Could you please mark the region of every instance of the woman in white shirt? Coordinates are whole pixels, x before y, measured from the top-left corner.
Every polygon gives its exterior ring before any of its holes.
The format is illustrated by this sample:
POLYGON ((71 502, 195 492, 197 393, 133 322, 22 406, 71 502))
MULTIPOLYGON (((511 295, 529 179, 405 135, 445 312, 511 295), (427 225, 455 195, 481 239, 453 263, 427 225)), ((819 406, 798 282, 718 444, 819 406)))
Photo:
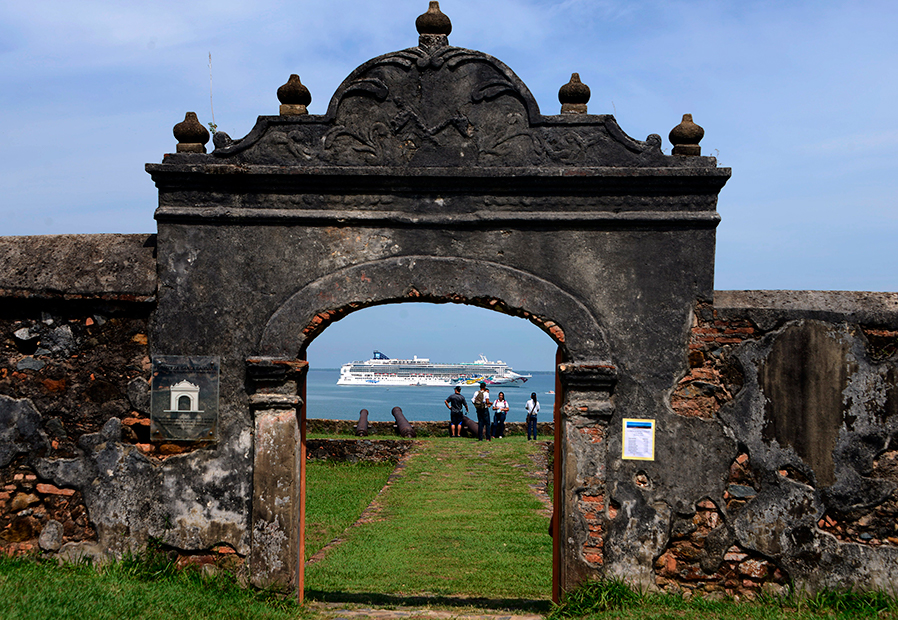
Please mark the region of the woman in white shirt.
POLYGON ((498 398, 494 402, 492 407, 494 411, 494 421, 492 427, 492 436, 495 438, 500 438, 504 437, 506 415, 509 409, 508 403, 505 399, 504 392, 499 392, 498 398))
POLYGON ((537 435, 537 417, 540 407, 538 402, 536 392, 531 393, 531 398, 527 402, 525 406, 527 413, 526 419, 527 437, 528 442, 531 438, 536 441, 537 435))

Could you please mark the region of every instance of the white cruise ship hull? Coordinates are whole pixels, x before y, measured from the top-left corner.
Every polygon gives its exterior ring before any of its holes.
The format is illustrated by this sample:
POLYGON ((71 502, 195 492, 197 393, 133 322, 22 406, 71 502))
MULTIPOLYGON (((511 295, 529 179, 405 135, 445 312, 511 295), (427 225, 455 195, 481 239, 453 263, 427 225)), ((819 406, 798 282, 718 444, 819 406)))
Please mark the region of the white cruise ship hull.
POLYGON ((472 363, 450 364, 431 363, 428 359, 416 358, 409 360, 395 360, 387 358, 379 352, 375 352, 375 357, 363 362, 359 361, 343 365, 337 385, 346 386, 423 386, 440 387, 460 385, 476 385, 483 382, 489 385, 515 386, 523 384, 530 376, 516 373, 502 362, 491 362, 482 356, 480 360, 472 363))

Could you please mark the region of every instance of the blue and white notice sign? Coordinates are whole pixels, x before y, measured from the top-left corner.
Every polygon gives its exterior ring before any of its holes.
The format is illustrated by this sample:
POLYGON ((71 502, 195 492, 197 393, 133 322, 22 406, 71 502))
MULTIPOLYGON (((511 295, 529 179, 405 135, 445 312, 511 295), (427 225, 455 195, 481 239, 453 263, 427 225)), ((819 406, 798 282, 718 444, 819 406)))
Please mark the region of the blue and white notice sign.
POLYGON ((635 460, 654 460, 655 426, 655 419, 630 419, 624 418, 623 423, 622 459, 635 460))

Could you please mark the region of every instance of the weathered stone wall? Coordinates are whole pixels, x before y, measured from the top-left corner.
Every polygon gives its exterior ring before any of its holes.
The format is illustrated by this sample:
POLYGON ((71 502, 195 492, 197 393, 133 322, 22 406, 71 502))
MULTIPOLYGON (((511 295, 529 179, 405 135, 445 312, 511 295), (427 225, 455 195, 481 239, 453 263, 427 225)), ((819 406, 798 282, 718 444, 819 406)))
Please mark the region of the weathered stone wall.
MULTIPOLYGON (((811 589, 849 585, 888 588, 898 575, 898 472, 895 465, 898 452, 898 298, 897 294, 797 292, 716 292, 714 305, 698 305, 688 345, 688 371, 671 393, 671 407, 678 415, 708 420, 708 450, 727 448, 733 456, 728 472, 706 472, 724 481, 717 491, 691 504, 672 506, 668 535, 657 548, 664 549, 655 562, 655 584, 664 587, 735 593, 781 587, 790 580, 811 589)), ((645 487, 653 486, 650 477, 642 481, 645 487)))
POLYGON ((97 539, 94 516, 90 514, 82 487, 69 481, 56 481, 46 474, 45 464, 74 461, 94 446, 103 428, 113 417, 123 425, 122 441, 153 452, 148 433, 149 319, 155 300, 154 236, 148 235, 76 235, 72 236, 0 238, 0 258, 4 267, 0 276, 0 508, 0 545, 10 552, 30 551, 39 547, 54 551, 97 539))
MULTIPOLYGON (((582 557, 601 574, 619 574, 665 588, 737 594, 779 589, 792 580, 810 588, 846 585, 889 587, 898 574, 898 294, 779 292, 716 292, 714 303, 697 303, 682 348, 682 374, 666 391, 671 419, 658 421, 658 460, 633 466, 620 461, 614 420, 580 425, 573 447, 595 464, 596 487, 576 493, 574 520, 583 524, 582 557), (676 420, 694 420, 701 430, 701 449, 716 456, 719 467, 707 468, 708 459, 690 460, 676 420), (627 563, 620 560, 623 549, 633 552, 627 563)), ((68 295, 64 273, 50 287, 34 283, 16 288, 13 275, 0 282, 4 294, 0 318, 0 545, 6 552, 61 552, 65 557, 98 556, 157 535, 186 557, 248 556, 249 503, 243 490, 230 488, 219 448, 150 442, 148 431, 149 330, 155 302, 145 276, 129 284, 121 271, 114 292, 95 284, 68 295), (217 498, 216 514, 196 514, 197 499, 217 498), (196 468, 222 477, 206 486, 190 481, 196 468), (129 530, 107 516, 123 512, 129 530)), ((406 442, 380 440, 396 435, 393 423, 371 423, 372 438, 359 441, 310 441, 311 458, 394 459, 406 442)), ((0 249, 14 247, 22 262, 51 240, 0 239, 0 249)), ((354 421, 309 420, 309 432, 352 434, 354 421)), ((147 237, 110 237, 116 253, 129 244, 138 255, 147 237)), ((444 435, 445 423, 416 423, 420 436, 444 435)), ((92 261, 103 255, 103 239, 79 239, 93 246, 92 261)), ((74 262, 76 253, 66 260, 83 277, 90 269, 74 262)), ((541 433, 551 437, 552 424, 541 423, 541 433)), ((65 237, 60 246, 80 247, 65 237)))
MULTIPOLYGON (((58 549, 66 557, 96 556, 145 543, 149 536, 161 537, 177 527, 207 528, 208 523, 183 523, 192 508, 176 490, 160 487, 159 479, 182 478, 187 485, 194 462, 208 463, 207 450, 198 450, 200 446, 149 441, 149 393, 150 363, 147 334, 153 303, 90 298, 83 291, 75 300, 46 295, 4 298, 0 317, 0 546, 11 552, 58 549)), ((183 545, 188 550, 207 548, 220 542, 237 549, 238 536, 229 540, 213 531, 208 534, 209 545, 183 545)), ((229 493, 219 487, 218 494, 226 503, 229 493)))

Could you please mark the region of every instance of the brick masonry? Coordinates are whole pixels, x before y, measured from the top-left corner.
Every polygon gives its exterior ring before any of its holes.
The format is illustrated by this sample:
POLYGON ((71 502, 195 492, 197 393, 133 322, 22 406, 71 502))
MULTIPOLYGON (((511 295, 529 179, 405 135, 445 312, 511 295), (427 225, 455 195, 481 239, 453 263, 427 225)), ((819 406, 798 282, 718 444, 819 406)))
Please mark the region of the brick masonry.
MULTIPOLYGON (((874 462, 869 477, 891 482, 895 489, 889 493, 883 502, 874 506, 863 506, 847 512, 829 511, 818 521, 818 527, 842 541, 866 545, 873 547, 888 546, 898 548, 898 450, 889 450, 878 456, 874 462)), ((794 472, 782 469, 779 473, 783 477, 795 476, 794 472)))
POLYGON ((52 520, 62 525, 61 543, 91 541, 97 538, 80 490, 56 486, 49 480, 40 478, 34 466, 36 458, 67 459, 80 454, 79 440, 85 435, 98 432, 111 417, 149 421, 145 411, 137 411, 128 396, 134 393, 132 382, 146 382, 149 376, 149 360, 147 346, 147 316, 142 312, 110 305, 99 307, 75 303, 44 303, 21 302, 7 305, 0 315, 0 394, 16 399, 28 399, 40 415, 39 440, 31 444, 31 449, 18 452, 0 471, 0 545, 9 553, 37 551, 39 535, 52 520))
POLYGON ((730 354, 733 346, 760 335, 760 330, 748 319, 720 320, 710 304, 699 304, 695 312, 688 345, 688 373, 678 383, 671 397, 671 408, 680 415, 712 419, 721 406, 730 401, 741 388, 743 381, 739 368, 730 354))
POLYGON ((7 467, 0 471, 3 482, 0 492, 0 548, 10 554, 39 552, 38 537, 50 521, 55 521, 62 525, 60 544, 95 540, 96 536, 91 526, 81 493, 75 489, 57 487, 39 480, 38 476, 30 469, 18 467, 7 467))
POLYGON ((722 510, 714 500, 707 498, 697 502, 693 515, 678 515, 673 522, 668 547, 655 561, 656 585, 665 590, 712 594, 739 595, 752 597, 761 591, 771 594, 781 594, 785 592, 789 576, 773 561, 764 555, 734 543, 726 522, 735 516, 758 493, 754 488, 758 483, 750 467, 748 454, 740 453, 731 465, 728 481, 728 490, 723 493, 722 510))

